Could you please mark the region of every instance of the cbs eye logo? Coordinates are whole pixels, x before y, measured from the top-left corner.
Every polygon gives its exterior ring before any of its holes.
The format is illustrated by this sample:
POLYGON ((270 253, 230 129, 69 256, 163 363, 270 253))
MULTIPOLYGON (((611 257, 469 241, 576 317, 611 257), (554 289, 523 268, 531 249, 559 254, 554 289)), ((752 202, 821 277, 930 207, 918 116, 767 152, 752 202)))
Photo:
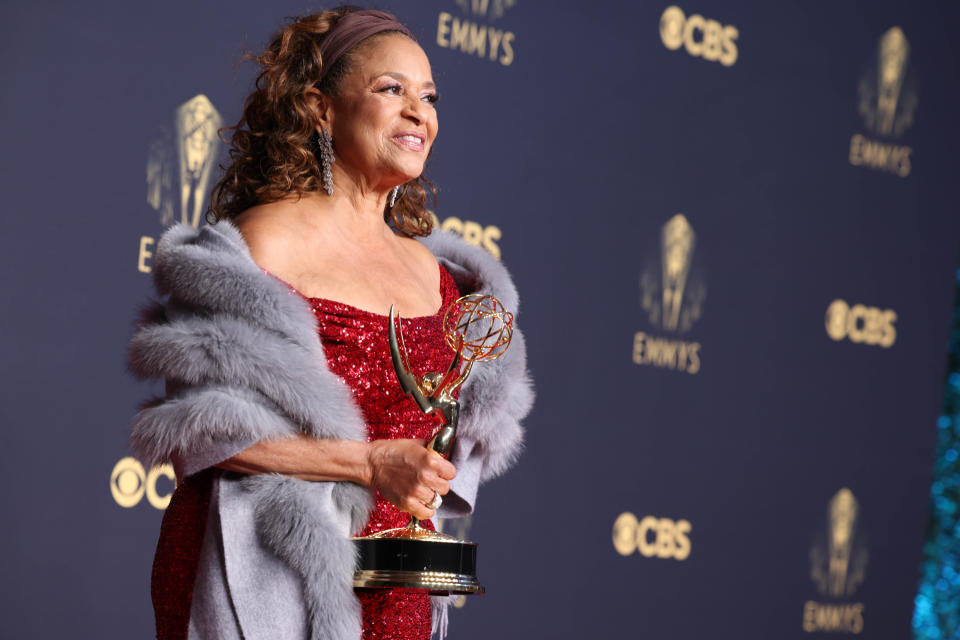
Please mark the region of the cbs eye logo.
POLYGON ((689 557, 692 547, 689 535, 692 528, 690 522, 682 519, 675 521, 668 518, 659 518, 649 515, 638 521, 631 512, 624 512, 615 521, 613 527, 613 544, 616 551, 623 556, 628 556, 637 550, 643 557, 671 558, 681 561, 689 557))
POLYGON ((118 461, 111 472, 110 483, 111 494, 118 505, 125 508, 131 508, 137 505, 145 496, 150 504, 157 509, 162 510, 168 506, 175 483, 175 475, 172 466, 168 464, 154 466, 147 472, 139 461, 132 457, 125 457, 118 461), (157 483, 161 476, 167 478, 171 486, 169 491, 161 495, 158 490, 157 483))
POLYGON ((843 299, 837 299, 830 304, 825 315, 825 329, 830 338, 838 342, 848 337, 851 342, 890 348, 895 343, 897 334, 894 325, 897 319, 897 314, 893 309, 882 310, 876 307, 869 307, 862 304, 848 305, 843 299))
POLYGON ((718 61, 725 66, 732 66, 738 58, 738 50, 735 42, 739 35, 738 29, 731 25, 722 26, 717 20, 707 19, 698 14, 691 14, 688 18, 678 6, 670 6, 663 12, 660 22, 660 35, 663 43, 669 50, 676 50, 683 46, 690 55, 710 61, 718 61))

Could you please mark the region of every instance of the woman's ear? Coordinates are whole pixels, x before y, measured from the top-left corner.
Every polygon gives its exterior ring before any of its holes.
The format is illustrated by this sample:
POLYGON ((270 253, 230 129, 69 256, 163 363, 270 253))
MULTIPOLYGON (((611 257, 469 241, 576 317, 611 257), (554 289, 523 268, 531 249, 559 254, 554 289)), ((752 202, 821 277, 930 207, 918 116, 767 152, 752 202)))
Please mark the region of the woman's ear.
POLYGON ((333 111, 332 102, 329 97, 313 86, 303 91, 308 108, 312 112, 317 129, 324 129, 328 131, 332 128, 333 120, 333 111))

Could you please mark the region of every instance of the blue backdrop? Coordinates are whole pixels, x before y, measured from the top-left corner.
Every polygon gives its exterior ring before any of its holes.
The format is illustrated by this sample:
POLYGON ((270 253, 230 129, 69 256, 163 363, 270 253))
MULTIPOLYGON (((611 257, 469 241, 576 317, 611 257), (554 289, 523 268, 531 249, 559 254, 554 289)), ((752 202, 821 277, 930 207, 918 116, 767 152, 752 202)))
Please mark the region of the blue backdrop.
MULTIPOLYGON (((960 229, 956 150, 960 148, 957 5, 925 1, 818 5, 802 2, 597 3, 518 0, 396 1, 389 5, 422 39, 440 89, 440 135, 428 173, 441 187, 437 219, 501 258, 517 280, 538 398, 520 466, 483 489, 473 521, 458 524, 480 545, 480 575, 489 595, 470 599, 451 615, 451 638, 713 637, 782 638, 859 634, 900 639, 909 632, 924 530, 960 229)), ((2 637, 150 638, 149 570, 162 510, 173 486, 168 469, 139 467, 126 446, 130 418, 152 389, 125 372, 125 350, 139 306, 149 298, 152 249, 165 223, 193 217, 195 199, 204 204, 224 149, 208 133, 236 121, 255 72, 240 51, 259 50, 285 17, 324 7, 287 1, 221 4, 174 1, 151 4, 23 2, 0 8, 4 138, 0 242, 6 298, 2 328, 3 514, 2 637)))

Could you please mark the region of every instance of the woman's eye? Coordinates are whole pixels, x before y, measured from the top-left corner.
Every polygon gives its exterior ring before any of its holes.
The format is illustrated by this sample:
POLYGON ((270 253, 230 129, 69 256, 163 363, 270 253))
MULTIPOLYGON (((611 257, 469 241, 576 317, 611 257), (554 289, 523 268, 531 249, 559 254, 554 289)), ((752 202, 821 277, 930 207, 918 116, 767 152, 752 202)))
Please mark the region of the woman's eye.
POLYGON ((388 92, 393 94, 398 95, 402 93, 402 87, 399 85, 389 85, 378 90, 381 92, 388 92))
POLYGON ((439 95, 435 93, 423 95, 422 99, 430 104, 435 105, 439 100, 439 95))

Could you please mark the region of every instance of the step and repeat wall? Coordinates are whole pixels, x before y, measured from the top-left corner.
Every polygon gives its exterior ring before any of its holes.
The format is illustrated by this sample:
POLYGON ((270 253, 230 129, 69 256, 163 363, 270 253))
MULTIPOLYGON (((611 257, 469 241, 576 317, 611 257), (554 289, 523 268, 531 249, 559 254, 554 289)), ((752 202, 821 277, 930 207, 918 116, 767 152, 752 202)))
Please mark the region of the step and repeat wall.
MULTIPOLYGON (((800 2, 535 2, 531 0, 396 0, 378 4, 408 23, 429 55, 440 92, 440 135, 427 174, 441 186, 436 220, 504 261, 517 281, 537 398, 519 466, 482 489, 473 518, 443 525, 480 543, 480 577, 489 594, 458 601, 450 619, 451 638, 906 638, 919 577, 960 231, 958 167, 960 86, 959 7, 930 1, 823 4, 800 2)), ((160 390, 125 371, 125 348, 140 308, 154 296, 150 276, 157 239, 170 222, 200 223, 226 149, 216 130, 236 122, 256 70, 240 60, 244 48, 258 52, 285 17, 325 8, 302 2, 171 2, 21 3, 0 8, 4 66, 0 108, 5 126, 0 251, 4 267, 2 448, 3 562, 0 637, 147 638, 154 633, 148 581, 160 520, 175 485, 170 466, 146 467, 127 448, 129 422, 139 403, 160 390)))

